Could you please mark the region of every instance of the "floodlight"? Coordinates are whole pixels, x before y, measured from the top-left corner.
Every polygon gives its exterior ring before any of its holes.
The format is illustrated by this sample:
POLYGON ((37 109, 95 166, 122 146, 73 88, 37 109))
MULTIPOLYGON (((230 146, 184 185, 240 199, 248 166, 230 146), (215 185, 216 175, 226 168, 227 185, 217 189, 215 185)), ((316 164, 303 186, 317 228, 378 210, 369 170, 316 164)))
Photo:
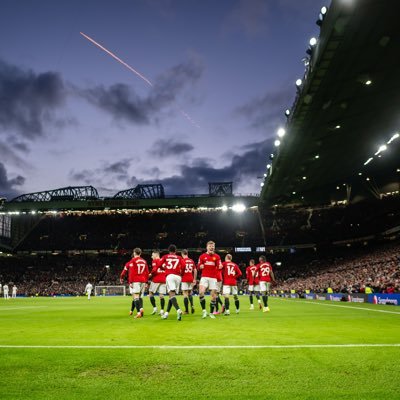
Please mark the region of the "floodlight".
POLYGON ((372 161, 374 159, 371 157, 363 164, 366 165, 372 161))
POLYGON ((226 212, 228 210, 228 206, 227 205, 223 205, 222 207, 222 211, 226 212))
POLYGON ((297 79, 295 83, 297 87, 300 87, 302 84, 302 79, 297 79))
POLYGON ((322 15, 326 15, 326 14, 328 10, 326 6, 323 6, 320 11, 320 12, 322 15))
POLYGON ((312 37, 309 42, 310 46, 315 46, 317 43, 317 39, 314 37, 312 37))
POLYGON ((285 115, 287 118, 290 114, 290 109, 286 109, 285 111, 285 115))
POLYGON ((232 206, 232 210, 235 212, 236 212, 240 213, 245 211, 246 209, 245 205, 241 203, 237 203, 232 206))
POLYGON ((387 143, 387 144, 391 144, 390 143, 398 138, 399 138, 400 134, 399 136, 399 133, 395 133, 387 143))
POLYGON ((271 168, 271 164, 267 164, 267 169, 270 169, 271 168))
POLYGON ((384 144, 385 145, 381 145, 378 149, 378 151, 374 154, 377 155, 382 152, 386 150, 387 148, 388 147, 384 144))
POLYGON ((275 140, 274 143, 275 147, 279 147, 281 143, 280 140, 275 140))
POLYGON ((277 132, 277 134, 281 139, 285 134, 286 132, 284 128, 279 128, 277 132))

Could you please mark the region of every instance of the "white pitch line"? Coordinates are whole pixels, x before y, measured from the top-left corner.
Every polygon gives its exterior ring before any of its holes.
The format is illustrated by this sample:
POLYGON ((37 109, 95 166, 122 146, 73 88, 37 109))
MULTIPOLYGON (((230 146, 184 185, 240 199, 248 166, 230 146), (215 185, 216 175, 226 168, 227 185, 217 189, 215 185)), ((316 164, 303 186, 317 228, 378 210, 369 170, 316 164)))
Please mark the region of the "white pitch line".
POLYGON ((48 306, 21 306, 23 307, 17 306, 13 306, 15 307, 0 307, 0 311, 2 311, 13 310, 13 311, 21 309, 28 309, 35 308, 33 309, 40 308, 48 308, 48 306))
MULTIPOLYGON (((309 304, 325 306, 346 308, 354 310, 358 310, 376 312, 395 314, 400 315, 400 312, 381 310, 366 308, 355 307, 342 305, 337 304, 333 304, 319 303, 313 302, 313 300, 298 300, 296 301, 304 303, 309 304)), ((283 300, 294 300, 292 299, 280 299, 283 300)))
POLYGON ((25 349, 164 349, 168 350, 183 349, 283 349, 324 348, 358 348, 391 347, 400 347, 400 343, 387 344, 383 343, 379 343, 377 344, 314 344, 306 345, 308 344, 300 345, 219 345, 180 345, 176 346, 172 345, 104 345, 29 345, 0 345, 0 348, 25 349))

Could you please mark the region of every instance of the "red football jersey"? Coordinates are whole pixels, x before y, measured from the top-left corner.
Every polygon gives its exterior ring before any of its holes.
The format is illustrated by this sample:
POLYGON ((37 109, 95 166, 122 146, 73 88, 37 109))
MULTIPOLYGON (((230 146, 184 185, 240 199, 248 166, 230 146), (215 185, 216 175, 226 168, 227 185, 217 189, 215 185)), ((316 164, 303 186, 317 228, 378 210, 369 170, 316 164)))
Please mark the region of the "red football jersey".
POLYGON ((222 263, 223 267, 222 272, 223 270, 223 285, 236 286, 237 284, 237 280, 242 274, 238 265, 234 263, 229 261, 229 262, 226 261, 222 263))
POLYGON ((202 277, 215 278, 217 278, 218 269, 221 264, 221 260, 219 256, 220 255, 215 254, 203 253, 199 258, 198 267, 200 270, 200 265, 204 265, 204 269, 201 269, 202 273, 202 277))
POLYGON ((185 267, 185 263, 181 256, 174 254, 167 254, 162 257, 160 262, 162 266, 165 270, 165 275, 167 276, 171 274, 178 275, 182 275, 182 271, 183 271, 185 267))
POLYGON ((253 266, 248 266, 246 269, 246 278, 248 282, 249 285, 258 285, 259 283, 259 277, 257 273, 257 265, 251 265, 253 266))
POLYGON ((271 282, 271 278, 270 274, 272 270, 272 267, 270 263, 268 262, 263 262, 265 263, 261 263, 257 264, 257 271, 260 281, 271 282))
POLYGON ((147 282, 149 273, 148 268, 147 261, 139 256, 132 258, 129 262, 125 264, 124 268, 120 276, 121 280, 125 275, 129 270, 128 279, 129 284, 133 282, 147 282))
POLYGON ((154 259, 152 262, 152 269, 151 273, 152 277, 152 282, 157 283, 166 283, 166 279, 165 270, 162 268, 161 259, 154 259))
POLYGON ((194 271, 196 270, 196 266, 193 260, 189 258, 183 258, 183 259, 185 263, 185 267, 183 271, 182 282, 190 282, 190 283, 194 281, 194 271))

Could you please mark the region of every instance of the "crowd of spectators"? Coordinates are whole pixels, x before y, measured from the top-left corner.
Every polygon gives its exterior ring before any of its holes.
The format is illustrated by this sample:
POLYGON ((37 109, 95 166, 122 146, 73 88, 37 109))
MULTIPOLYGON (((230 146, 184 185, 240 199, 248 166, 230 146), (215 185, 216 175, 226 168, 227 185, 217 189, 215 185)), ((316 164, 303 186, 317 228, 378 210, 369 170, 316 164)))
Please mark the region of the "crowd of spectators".
POLYGON ((284 268, 276 274, 278 276, 277 285, 273 288, 278 291, 303 293, 308 290, 317 293, 325 293, 329 287, 335 292, 346 293, 363 293, 367 287, 374 291, 383 293, 400 292, 400 245, 387 245, 373 250, 365 249, 347 251, 347 255, 336 256, 332 254, 326 258, 316 258, 305 263, 301 263, 284 268))
MULTIPOLYGON (((309 249, 292 254, 277 252, 266 256, 273 266, 277 282, 273 290, 288 292, 295 290, 298 294, 307 290, 314 292, 326 292, 328 288, 344 293, 363 292, 367 286, 376 292, 400 291, 400 243, 350 248, 332 249, 323 252, 309 249)), ((94 285, 119 285, 119 275, 124 265, 130 258, 130 252, 117 252, 111 255, 104 254, 50 255, 0 257, 0 283, 17 284, 20 294, 28 296, 42 295, 49 296, 62 294, 73 295, 82 295, 86 284, 90 282, 94 285)), ((233 255, 233 259, 240 267, 243 277, 239 282, 239 290, 245 293, 247 288, 247 282, 245 278, 245 270, 250 258, 255 258, 257 263, 260 254, 238 253, 233 255)), ((189 254, 197 262, 200 252, 189 254)), ((150 253, 144 255, 150 265, 150 253)))

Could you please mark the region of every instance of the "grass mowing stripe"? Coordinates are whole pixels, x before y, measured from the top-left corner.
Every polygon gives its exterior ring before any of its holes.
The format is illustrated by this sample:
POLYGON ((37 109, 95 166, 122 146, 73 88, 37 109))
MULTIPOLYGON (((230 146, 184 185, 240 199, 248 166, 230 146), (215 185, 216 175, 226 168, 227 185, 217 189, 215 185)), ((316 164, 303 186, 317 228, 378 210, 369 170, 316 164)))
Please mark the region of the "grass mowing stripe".
POLYGON ((308 344, 300 345, 185 345, 181 346, 167 345, 79 345, 73 346, 75 345, 0 345, 0 348, 8 348, 47 349, 301 349, 308 348, 306 349, 319 348, 350 348, 354 347, 358 348, 379 347, 400 347, 400 343, 384 344, 386 343, 377 343, 375 344, 314 344, 306 345, 308 344))
POLYGON ((9 307, 0 307, 0 311, 6 311, 10 310, 13 311, 21 309, 29 309, 44 308, 48 308, 48 306, 15 306, 11 307, 13 306, 9 307))
POLYGON ((384 313, 395 314, 400 315, 400 312, 373 309, 369 308, 364 308, 348 306, 335 304, 330 304, 314 302, 309 301, 305 300, 287 299, 279 299, 283 301, 288 300, 290 300, 302 303, 309 304, 325 306, 331 307, 335 307, 346 308, 354 310, 368 311, 384 313))

